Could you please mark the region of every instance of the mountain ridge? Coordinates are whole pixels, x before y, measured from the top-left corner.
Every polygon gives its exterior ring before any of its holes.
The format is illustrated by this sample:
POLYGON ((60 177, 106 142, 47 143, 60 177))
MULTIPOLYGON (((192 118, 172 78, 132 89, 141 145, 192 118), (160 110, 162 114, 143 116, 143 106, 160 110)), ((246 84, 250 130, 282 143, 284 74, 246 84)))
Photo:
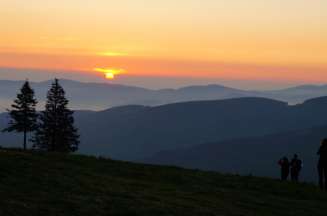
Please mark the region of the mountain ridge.
MULTIPOLYGON (((98 111, 112 107, 129 105, 133 104, 147 106, 155 106, 174 103, 192 101, 220 100, 224 99, 248 97, 263 97, 287 102, 291 104, 299 104, 309 99, 327 95, 327 89, 323 86, 318 86, 310 88, 301 86, 293 88, 269 91, 244 90, 225 86, 217 84, 185 86, 180 88, 161 89, 155 90, 140 87, 117 84, 86 82, 82 82, 64 79, 61 82, 67 93, 67 97, 71 100, 71 108, 77 110, 81 109, 98 111)), ((0 80, 0 112, 6 110, 10 106, 11 102, 15 97, 24 81, 12 81, 0 80)), ((52 81, 48 80, 40 82, 31 82, 31 86, 35 89, 36 95, 40 103, 37 109, 41 109, 45 101, 46 93, 52 81)))
MULTIPOLYGON (((271 139, 261 142, 269 149, 273 143, 269 142, 275 137, 280 137, 279 133, 284 133, 284 137, 289 137, 287 134, 297 130, 303 130, 326 125, 327 119, 325 113, 327 109, 327 97, 318 98, 298 105, 289 105, 284 102, 265 98, 252 97, 246 98, 204 101, 183 102, 152 107, 135 105, 117 107, 98 112, 94 111, 76 111, 74 116, 81 135, 80 153, 91 155, 100 155, 117 159, 131 161, 141 161, 163 151, 171 151, 181 148, 190 148, 201 144, 215 142, 228 142, 232 140, 245 140, 249 137, 261 137, 271 135, 271 139)), ((0 134, 1 145, 21 146, 21 137, 14 134, 0 134)), ((5 128, 7 120, 4 114, 0 114, 0 129, 5 128)), ((278 168, 270 168, 270 174, 276 177, 278 168)), ((278 151, 284 149, 280 145, 278 151)), ((315 143, 320 142, 314 137, 315 143)))
POLYGON ((300 177, 301 181, 307 181, 316 183, 318 178, 316 168, 318 160, 317 152, 322 139, 326 138, 327 134, 327 123, 325 126, 296 130, 292 130, 270 135, 226 140, 218 142, 213 142, 205 143, 189 147, 159 152, 151 157, 140 161, 145 163, 154 164, 176 166, 187 168, 206 170, 245 175, 250 174, 258 176, 270 177, 279 178, 279 168, 277 162, 280 158, 286 156, 291 159, 294 154, 298 154, 304 165, 300 177))

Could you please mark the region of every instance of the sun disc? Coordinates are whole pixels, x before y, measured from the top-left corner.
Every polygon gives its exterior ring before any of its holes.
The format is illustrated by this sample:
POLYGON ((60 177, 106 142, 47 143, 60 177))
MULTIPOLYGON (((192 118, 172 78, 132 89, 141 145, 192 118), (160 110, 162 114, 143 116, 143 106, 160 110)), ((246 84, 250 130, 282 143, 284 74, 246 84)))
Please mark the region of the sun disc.
POLYGON ((104 74, 105 78, 110 80, 115 79, 115 76, 123 73, 124 72, 126 71, 122 69, 110 68, 94 68, 93 70, 97 72, 100 72, 104 74))
POLYGON ((107 79, 114 79, 115 78, 115 74, 110 72, 109 72, 105 73, 106 80, 107 79))

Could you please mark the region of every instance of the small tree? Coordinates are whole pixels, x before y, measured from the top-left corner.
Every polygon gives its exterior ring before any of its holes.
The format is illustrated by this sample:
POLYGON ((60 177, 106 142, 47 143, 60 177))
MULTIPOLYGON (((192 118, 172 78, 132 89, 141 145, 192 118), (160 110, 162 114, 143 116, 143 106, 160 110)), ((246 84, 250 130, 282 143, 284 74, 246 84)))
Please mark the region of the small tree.
POLYGON ((10 132, 15 131, 19 133, 24 133, 23 147, 25 151, 27 148, 27 133, 35 130, 37 126, 37 114, 35 108, 37 104, 37 100, 35 98, 34 92, 31 88, 28 81, 26 81, 21 89, 19 94, 17 94, 17 98, 14 100, 14 104, 12 106, 12 110, 8 110, 10 118, 9 124, 8 128, 4 129, 3 132, 10 132))
POLYGON ((33 137, 34 146, 39 149, 48 151, 67 152, 73 152, 78 149, 79 139, 78 130, 74 126, 74 122, 73 111, 67 108, 69 102, 66 98, 64 89, 60 85, 56 78, 53 84, 47 95, 47 100, 45 108, 45 111, 41 112, 39 125, 34 138, 33 137))

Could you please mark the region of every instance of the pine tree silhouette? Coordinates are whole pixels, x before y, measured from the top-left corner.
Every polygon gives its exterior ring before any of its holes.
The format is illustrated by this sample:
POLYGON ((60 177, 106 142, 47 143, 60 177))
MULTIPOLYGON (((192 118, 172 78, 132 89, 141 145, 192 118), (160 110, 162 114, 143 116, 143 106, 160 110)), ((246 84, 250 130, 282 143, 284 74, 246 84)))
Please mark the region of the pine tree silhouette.
POLYGON ((10 118, 9 124, 8 128, 4 129, 3 132, 10 132, 15 131, 19 133, 24 133, 23 148, 25 151, 27 148, 27 133, 36 130, 37 124, 37 114, 35 108, 37 104, 37 100, 35 98, 34 92, 31 88, 27 80, 22 87, 19 94, 17 94, 17 98, 13 101, 12 110, 8 110, 10 118))
POLYGON ((37 130, 33 139, 34 147, 39 149, 48 151, 67 152, 73 152, 78 150, 79 140, 78 130, 74 126, 74 122, 73 111, 67 108, 69 102, 66 98, 64 89, 60 85, 58 79, 55 79, 53 84, 47 95, 47 100, 45 108, 45 111, 41 112, 40 118, 40 122, 37 130))

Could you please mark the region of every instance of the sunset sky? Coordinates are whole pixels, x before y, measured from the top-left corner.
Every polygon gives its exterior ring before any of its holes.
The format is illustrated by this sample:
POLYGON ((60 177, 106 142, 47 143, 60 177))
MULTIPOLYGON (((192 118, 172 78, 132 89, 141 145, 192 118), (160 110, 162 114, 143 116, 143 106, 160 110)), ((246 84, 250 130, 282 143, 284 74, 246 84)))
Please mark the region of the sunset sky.
POLYGON ((321 0, 172 0, 42 0, 0 0, 0 79, 17 79, 28 75, 32 79, 48 78, 41 73, 50 75, 49 71, 56 71, 62 77, 74 78, 81 81, 81 77, 87 77, 87 81, 106 81, 105 77, 117 79, 109 82, 134 84, 144 86, 155 80, 159 83, 160 79, 171 80, 166 82, 179 83, 175 80, 190 80, 191 84, 204 82, 235 81, 234 86, 241 81, 248 82, 277 83, 327 83, 327 0, 321 0), (26 71, 38 71, 33 73, 26 71))

